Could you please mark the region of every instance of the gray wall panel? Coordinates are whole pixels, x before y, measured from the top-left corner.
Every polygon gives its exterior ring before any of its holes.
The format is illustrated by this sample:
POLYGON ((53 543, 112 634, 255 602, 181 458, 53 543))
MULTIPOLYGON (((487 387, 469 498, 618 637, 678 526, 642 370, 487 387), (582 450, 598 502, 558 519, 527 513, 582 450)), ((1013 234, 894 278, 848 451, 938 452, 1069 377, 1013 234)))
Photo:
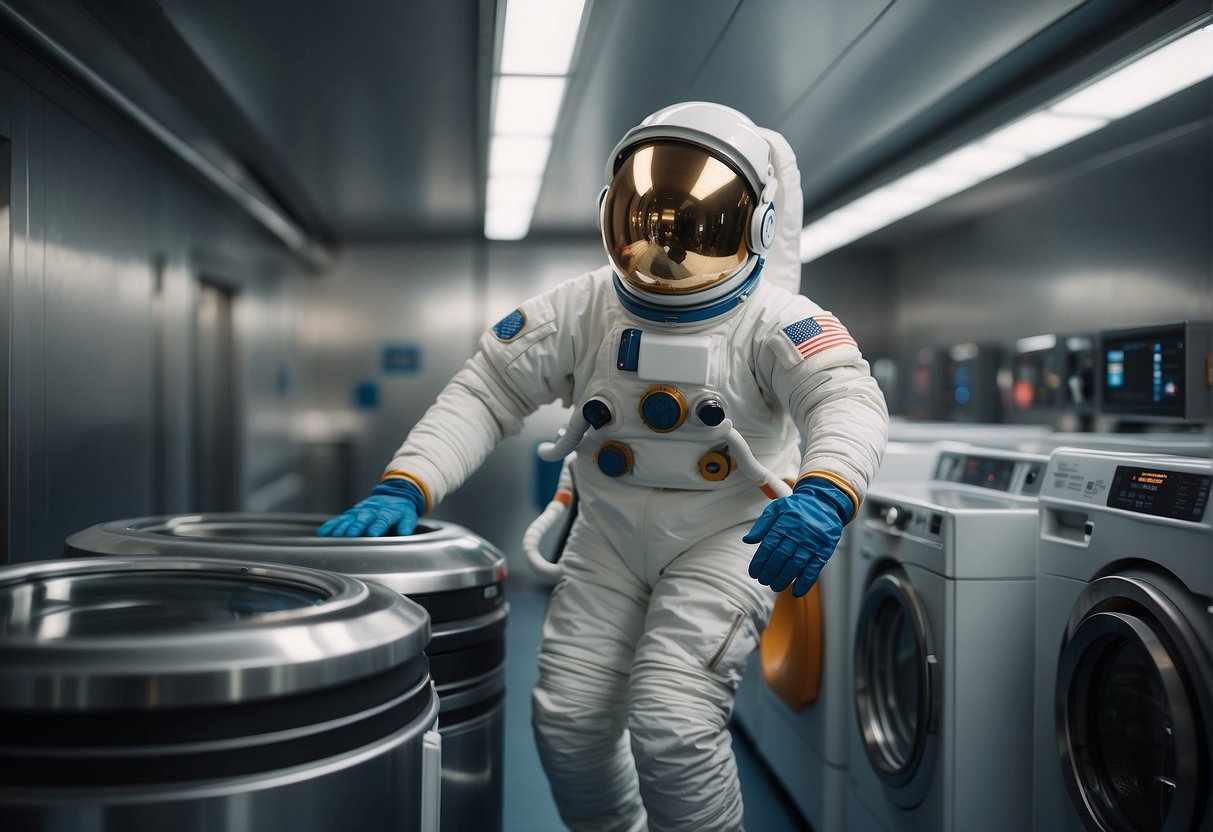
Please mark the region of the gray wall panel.
POLYGON ((7 534, 0 563, 59 556, 64 535, 103 519, 192 510, 193 302, 202 267, 216 260, 237 264, 231 278, 247 308, 238 317, 238 379, 245 393, 239 442, 245 463, 238 489, 240 502, 268 508, 300 508, 303 458, 285 414, 298 410, 296 307, 302 270, 270 236, 163 156, 139 133, 18 51, 0 52, 0 133, 11 139, 11 273, 8 312, 10 354, 7 534))
POLYGON ((1018 337, 1054 331, 1083 331, 1185 318, 1213 317, 1213 217, 1213 139, 1207 126, 1113 164, 1064 179, 1031 199, 902 249, 898 254, 896 332, 902 345, 954 343, 963 340, 996 340, 1010 347, 1018 337))
POLYGON ((45 114, 43 325, 44 426, 47 452, 35 477, 43 476, 49 511, 47 534, 49 542, 150 501, 151 334, 150 323, 151 276, 148 231, 148 169, 53 105, 46 105, 45 114))
POLYGON ((433 244, 354 246, 338 254, 331 275, 308 284, 302 331, 307 346, 312 412, 302 415, 296 428, 318 452, 342 445, 351 449, 354 460, 347 483, 308 483, 317 499, 316 510, 333 511, 343 508, 332 501, 352 493, 360 498, 370 491, 407 432, 471 353, 479 327, 470 311, 478 307, 473 287, 474 243, 437 243, 433 244), (382 353, 388 345, 419 348, 420 368, 415 372, 385 370, 382 353), (357 393, 361 384, 371 385, 379 398, 374 405, 358 406, 357 393))
POLYGON ((1074 154, 1072 163, 1039 176, 1021 176, 1010 185, 994 183, 971 199, 988 201, 988 208, 971 219, 948 221, 949 205, 806 265, 802 285, 805 293, 834 310, 851 325, 867 355, 894 354, 904 371, 919 346, 943 347, 967 341, 998 345, 1009 357, 1019 338, 1046 333, 1085 333, 1107 328, 1213 317, 1213 131, 1208 117, 1091 160, 1074 154), (869 329, 884 326, 883 335, 869 329))

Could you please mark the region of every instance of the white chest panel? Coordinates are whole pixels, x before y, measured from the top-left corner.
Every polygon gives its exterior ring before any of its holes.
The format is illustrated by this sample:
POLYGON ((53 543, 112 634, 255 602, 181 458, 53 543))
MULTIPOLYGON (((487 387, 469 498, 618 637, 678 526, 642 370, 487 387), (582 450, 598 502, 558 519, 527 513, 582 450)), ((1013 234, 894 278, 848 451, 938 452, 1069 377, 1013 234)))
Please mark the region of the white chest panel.
POLYGON ((589 384, 578 384, 578 407, 592 396, 607 401, 613 414, 609 424, 588 431, 579 446, 579 457, 602 473, 644 486, 698 489, 710 489, 733 485, 744 477, 737 471, 717 479, 703 473, 722 452, 726 459, 737 452, 727 446, 728 426, 705 422, 699 406, 712 401, 738 426, 750 424, 751 436, 745 436, 753 452, 772 464, 783 455, 787 443, 781 420, 771 420, 743 351, 731 346, 729 326, 694 334, 672 334, 619 323, 606 331, 589 384))
POLYGON ((712 350, 712 338, 705 335, 673 335, 655 332, 645 332, 640 341, 636 377, 641 380, 675 384, 684 383, 702 387, 708 384, 712 350))

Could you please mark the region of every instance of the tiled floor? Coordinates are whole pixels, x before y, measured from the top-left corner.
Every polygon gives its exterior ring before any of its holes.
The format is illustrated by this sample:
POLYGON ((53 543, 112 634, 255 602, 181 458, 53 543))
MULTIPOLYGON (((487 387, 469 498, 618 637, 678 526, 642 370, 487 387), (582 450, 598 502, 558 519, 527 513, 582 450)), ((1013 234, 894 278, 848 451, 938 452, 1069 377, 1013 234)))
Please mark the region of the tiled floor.
MULTIPOLYGON (((530 690, 537 677, 536 661, 547 594, 547 588, 528 582, 527 576, 514 574, 506 584, 507 597, 511 606, 507 630, 507 642, 504 792, 504 832, 556 832, 565 829, 557 814, 535 749, 530 726, 530 690)), ((734 731, 734 747, 738 762, 746 811, 745 821, 748 832, 803 832, 809 829, 753 751, 747 739, 734 731)))

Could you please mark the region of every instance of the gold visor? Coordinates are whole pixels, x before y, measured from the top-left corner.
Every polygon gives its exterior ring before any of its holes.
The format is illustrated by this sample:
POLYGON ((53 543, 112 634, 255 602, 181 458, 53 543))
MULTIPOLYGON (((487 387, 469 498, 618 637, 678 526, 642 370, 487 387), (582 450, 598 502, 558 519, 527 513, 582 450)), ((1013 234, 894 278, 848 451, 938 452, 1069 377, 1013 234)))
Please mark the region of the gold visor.
POLYGON ((608 189, 603 206, 603 234, 608 252, 622 277, 638 289, 665 294, 682 294, 701 290, 729 277, 748 260, 747 234, 756 198, 745 178, 732 165, 703 148, 679 141, 657 141, 641 145, 622 162, 608 189))

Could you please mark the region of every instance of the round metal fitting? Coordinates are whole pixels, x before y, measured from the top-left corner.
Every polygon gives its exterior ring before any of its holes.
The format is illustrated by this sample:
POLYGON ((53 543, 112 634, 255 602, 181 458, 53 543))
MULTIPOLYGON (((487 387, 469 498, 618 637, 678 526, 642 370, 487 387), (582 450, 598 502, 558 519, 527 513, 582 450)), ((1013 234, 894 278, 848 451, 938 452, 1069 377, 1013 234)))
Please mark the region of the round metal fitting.
POLYGON ((681 426, 687 418, 688 410, 685 399, 677 388, 667 385, 657 385, 644 392, 641 397, 639 407, 640 416, 645 425, 655 432, 664 433, 672 432, 681 426))
POLYGON ((720 450, 715 450, 706 453, 699 463, 699 470, 704 479, 714 482, 722 481, 728 477, 735 467, 732 458, 727 452, 720 450))
POLYGON ((633 455, 631 449, 626 445, 620 442, 612 440, 603 444, 595 454, 595 462, 598 467, 605 475, 613 478, 623 476, 631 470, 633 463, 633 455))

